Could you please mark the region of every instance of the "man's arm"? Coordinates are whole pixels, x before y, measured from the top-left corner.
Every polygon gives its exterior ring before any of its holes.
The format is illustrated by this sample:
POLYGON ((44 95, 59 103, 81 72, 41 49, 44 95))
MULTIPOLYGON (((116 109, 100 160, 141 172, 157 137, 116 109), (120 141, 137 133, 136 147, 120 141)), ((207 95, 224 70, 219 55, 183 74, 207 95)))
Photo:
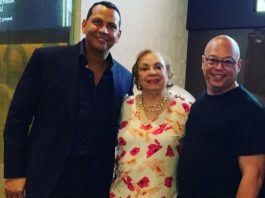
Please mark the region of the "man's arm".
POLYGON ((11 178, 9 179, 5 179, 4 187, 5 191, 5 194, 6 198, 11 198, 15 197, 20 198, 24 198, 25 196, 25 188, 26 178, 11 178))
POLYGON ((43 60, 42 55, 39 51, 35 50, 26 67, 18 83, 11 103, 9 109, 3 133, 4 139, 4 178, 21 178, 26 176, 27 172, 28 140, 29 130, 36 111, 38 105, 41 87, 41 68, 43 60))
POLYGON ((240 184, 238 189, 236 198, 257 198, 259 194, 259 192, 263 183, 265 170, 265 155, 252 155, 250 156, 240 156, 239 159, 239 165, 241 170, 242 176, 240 184))

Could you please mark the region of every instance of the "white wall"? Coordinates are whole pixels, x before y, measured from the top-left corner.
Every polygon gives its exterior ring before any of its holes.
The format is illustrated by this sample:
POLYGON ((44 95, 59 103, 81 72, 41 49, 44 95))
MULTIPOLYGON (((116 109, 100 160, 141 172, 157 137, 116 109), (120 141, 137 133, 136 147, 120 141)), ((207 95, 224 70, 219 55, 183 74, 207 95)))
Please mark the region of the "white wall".
MULTIPOLYGON (((171 68, 174 74, 173 79, 173 83, 179 86, 184 87, 185 82, 186 62, 187 41, 188 35, 186 28, 187 0, 111 0, 120 10, 122 19, 121 23, 122 34, 118 44, 111 50, 113 57, 126 66, 130 71, 135 59, 135 58, 139 51, 149 48, 159 51, 170 59, 171 68)), ((84 19, 90 6, 97 1, 93 0, 81 0, 81 19, 84 19)))

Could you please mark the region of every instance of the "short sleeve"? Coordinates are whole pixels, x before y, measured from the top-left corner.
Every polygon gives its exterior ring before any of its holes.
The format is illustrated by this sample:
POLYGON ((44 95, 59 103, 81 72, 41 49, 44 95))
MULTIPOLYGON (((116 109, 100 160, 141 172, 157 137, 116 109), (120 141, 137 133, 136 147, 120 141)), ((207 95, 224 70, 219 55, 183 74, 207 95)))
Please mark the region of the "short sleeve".
POLYGON ((240 156, 244 155, 248 155, 265 154, 265 109, 255 106, 250 108, 249 108, 247 112, 246 110, 242 116, 243 119, 238 121, 236 129, 236 140, 238 155, 240 156))

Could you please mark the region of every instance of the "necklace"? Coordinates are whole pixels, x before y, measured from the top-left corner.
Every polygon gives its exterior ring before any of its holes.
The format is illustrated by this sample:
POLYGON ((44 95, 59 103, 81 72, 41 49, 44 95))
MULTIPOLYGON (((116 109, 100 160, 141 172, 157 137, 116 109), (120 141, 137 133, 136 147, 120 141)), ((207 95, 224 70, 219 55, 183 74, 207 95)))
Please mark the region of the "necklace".
POLYGON ((164 96, 163 96, 162 100, 158 104, 152 105, 147 105, 143 104, 143 98, 142 94, 137 96, 138 97, 137 104, 136 102, 137 109, 135 114, 138 119, 144 124, 149 124, 156 120, 160 114, 161 111, 164 107, 169 97, 168 95, 164 96), (151 113, 149 114, 154 114, 152 118, 147 120, 144 111, 151 113), (143 119, 144 117, 145 119, 143 119))
POLYGON ((150 112, 159 112, 164 106, 169 97, 168 95, 163 96, 162 100, 160 100, 162 101, 154 105, 145 105, 143 102, 143 96, 141 93, 138 97, 137 104, 138 108, 139 108, 145 111, 150 112))

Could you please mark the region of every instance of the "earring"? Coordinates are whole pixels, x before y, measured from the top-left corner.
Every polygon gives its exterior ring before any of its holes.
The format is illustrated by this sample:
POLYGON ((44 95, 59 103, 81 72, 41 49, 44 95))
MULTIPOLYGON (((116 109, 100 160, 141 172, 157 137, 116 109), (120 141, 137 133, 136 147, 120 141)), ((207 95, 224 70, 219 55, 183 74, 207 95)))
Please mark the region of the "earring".
POLYGON ((166 87, 172 87, 173 85, 172 81, 171 83, 171 78, 169 79, 168 80, 166 87))
POLYGON ((137 88, 140 90, 142 90, 140 83, 138 81, 137 86, 137 88))

